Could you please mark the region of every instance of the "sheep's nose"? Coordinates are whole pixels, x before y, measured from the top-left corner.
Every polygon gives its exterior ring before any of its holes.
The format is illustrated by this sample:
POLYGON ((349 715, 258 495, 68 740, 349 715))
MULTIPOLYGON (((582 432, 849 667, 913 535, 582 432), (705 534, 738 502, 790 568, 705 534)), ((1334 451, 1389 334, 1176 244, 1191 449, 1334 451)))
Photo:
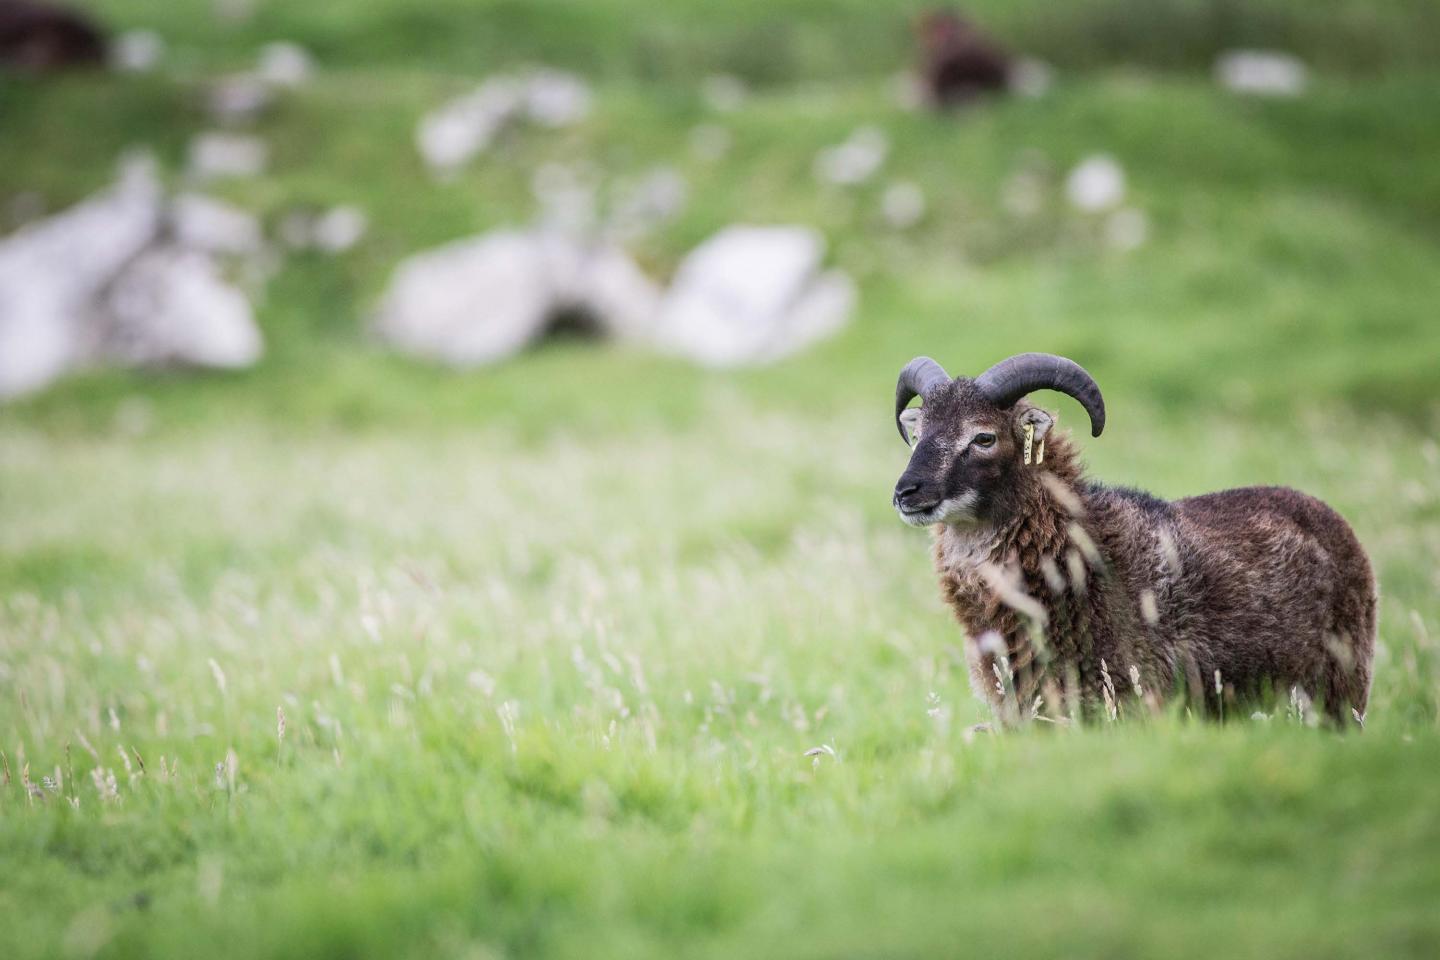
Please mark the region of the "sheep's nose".
POLYGON ((917 482, 911 482, 902 477, 895 489, 893 499, 894 505, 903 509, 915 509, 926 505, 918 502, 925 499, 921 493, 921 484, 917 482))

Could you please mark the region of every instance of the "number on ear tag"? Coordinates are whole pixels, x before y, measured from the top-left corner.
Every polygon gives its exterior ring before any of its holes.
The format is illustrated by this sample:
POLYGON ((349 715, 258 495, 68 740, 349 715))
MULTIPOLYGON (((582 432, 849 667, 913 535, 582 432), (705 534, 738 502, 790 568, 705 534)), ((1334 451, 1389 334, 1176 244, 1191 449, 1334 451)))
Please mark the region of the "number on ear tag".
POLYGON ((1028 466, 1032 461, 1032 450, 1035 427, 1033 423, 1026 423, 1024 426, 1023 462, 1028 466))

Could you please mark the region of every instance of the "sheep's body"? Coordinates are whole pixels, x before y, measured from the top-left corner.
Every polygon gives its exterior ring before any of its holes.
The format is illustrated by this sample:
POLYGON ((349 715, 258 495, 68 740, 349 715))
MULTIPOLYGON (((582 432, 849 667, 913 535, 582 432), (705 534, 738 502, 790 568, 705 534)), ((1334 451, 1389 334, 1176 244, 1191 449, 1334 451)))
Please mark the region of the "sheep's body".
POLYGON ((77 66, 95 66, 103 63, 106 55, 106 41, 100 28, 81 11, 38 0, 4 0, 0 5, 0 66, 37 73, 77 66))
POLYGON ((921 75, 931 105, 944 108, 964 105, 986 94, 1004 92, 1008 87, 1010 60, 1004 51, 974 26, 951 11, 933 11, 919 22, 919 36, 922 54, 921 75))
POLYGON ((1066 437, 1053 438, 1043 467, 1020 472, 1008 518, 990 524, 936 524, 934 555, 945 598, 968 633, 967 653, 974 686, 1003 714, 1029 711, 1036 698, 1077 696, 1086 713, 1105 709, 1107 681, 1120 698, 1135 694, 1135 685, 1161 699, 1182 688, 1212 713, 1223 709, 1223 701, 1252 699, 1271 690, 1285 697, 1294 686, 1319 703, 1336 723, 1364 717, 1376 627, 1376 591, 1368 560, 1348 524, 1325 504, 1288 488, 1246 488, 1167 502, 1143 493, 1084 482, 1066 437))

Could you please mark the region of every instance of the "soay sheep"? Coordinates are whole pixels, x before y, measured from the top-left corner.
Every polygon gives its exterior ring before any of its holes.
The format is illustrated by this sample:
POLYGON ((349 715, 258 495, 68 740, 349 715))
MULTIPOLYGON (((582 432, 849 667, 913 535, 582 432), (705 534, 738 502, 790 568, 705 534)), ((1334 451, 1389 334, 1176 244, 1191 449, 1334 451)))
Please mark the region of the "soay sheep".
POLYGON ((896 427, 914 450, 894 490, 893 506, 907 524, 933 528, 933 556, 943 595, 969 636, 965 646, 973 687, 1008 724, 1032 713, 1097 715, 1134 696, 1157 700, 1183 690, 1208 715, 1272 694, 1319 704, 1336 725, 1364 722, 1376 629, 1376 586, 1366 554, 1346 521, 1324 503, 1286 487, 1250 487, 1167 502, 1146 493, 1087 480, 1067 434, 1052 430, 1056 417, 1025 399, 1033 390, 1048 389, 1068 394, 1085 408, 1097 438, 1105 425, 1104 399, 1093 378, 1072 360, 1034 352, 1009 358, 974 378, 952 378, 931 358, 918 357, 901 370, 896 391, 896 427), (924 406, 907 408, 919 396, 924 406))
POLYGON ((106 41, 100 28, 81 11, 37 0, 0 0, 0 70, 7 68, 36 73, 76 66, 95 66, 103 63, 106 55, 106 41))
POLYGON ((921 55, 921 73, 926 94, 932 106, 944 108, 964 105, 986 94, 1004 92, 1009 85, 1010 58, 989 38, 975 26, 952 11, 934 10, 924 15, 916 25, 921 55))

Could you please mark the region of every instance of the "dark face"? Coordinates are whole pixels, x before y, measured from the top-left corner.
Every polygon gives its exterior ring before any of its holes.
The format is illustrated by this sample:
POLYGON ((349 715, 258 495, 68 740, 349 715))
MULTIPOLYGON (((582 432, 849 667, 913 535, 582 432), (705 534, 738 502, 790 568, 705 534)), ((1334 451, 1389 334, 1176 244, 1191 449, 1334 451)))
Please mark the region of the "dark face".
POLYGON ((929 51, 941 50, 972 32, 971 26, 964 20, 952 12, 946 11, 935 11, 926 15, 919 21, 918 30, 922 45, 929 51))
POLYGON ((903 521, 916 527, 939 523, 961 526, 981 525, 1003 512, 1005 494, 1016 486, 1014 476, 1020 465, 1023 423, 1048 416, 1025 405, 1003 411, 982 397, 968 380, 959 380, 935 390, 918 410, 913 408, 903 417, 913 437, 918 433, 907 468, 897 482, 892 502, 903 521))

